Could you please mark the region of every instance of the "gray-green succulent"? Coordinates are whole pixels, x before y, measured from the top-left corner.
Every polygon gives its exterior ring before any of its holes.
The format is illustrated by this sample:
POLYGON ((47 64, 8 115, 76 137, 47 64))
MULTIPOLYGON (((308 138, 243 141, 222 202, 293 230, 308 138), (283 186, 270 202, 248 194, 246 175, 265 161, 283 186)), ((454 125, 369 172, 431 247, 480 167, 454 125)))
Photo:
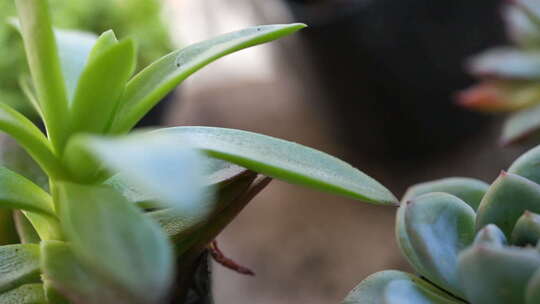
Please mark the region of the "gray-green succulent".
POLYGON ((412 186, 403 197, 396 218, 396 238, 402 253, 417 274, 412 274, 391 270, 373 274, 360 283, 345 299, 344 304, 437 304, 441 303, 502 304, 540 304, 540 204, 540 145, 519 157, 506 172, 502 171, 491 185, 471 178, 448 178, 412 186))

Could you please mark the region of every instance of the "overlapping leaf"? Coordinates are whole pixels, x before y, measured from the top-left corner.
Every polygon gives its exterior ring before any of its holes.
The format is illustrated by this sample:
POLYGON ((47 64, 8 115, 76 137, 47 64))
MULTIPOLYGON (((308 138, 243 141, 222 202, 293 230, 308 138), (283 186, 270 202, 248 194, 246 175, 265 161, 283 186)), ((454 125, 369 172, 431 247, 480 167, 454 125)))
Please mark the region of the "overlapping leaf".
POLYGON ((373 203, 386 204, 397 204, 397 199, 385 187, 359 170, 340 160, 327 154, 299 144, 263 135, 245 131, 230 129, 206 127, 176 127, 157 130, 153 134, 165 134, 179 142, 187 142, 192 146, 205 152, 210 156, 228 161, 262 174, 296 184, 303 185, 373 203))

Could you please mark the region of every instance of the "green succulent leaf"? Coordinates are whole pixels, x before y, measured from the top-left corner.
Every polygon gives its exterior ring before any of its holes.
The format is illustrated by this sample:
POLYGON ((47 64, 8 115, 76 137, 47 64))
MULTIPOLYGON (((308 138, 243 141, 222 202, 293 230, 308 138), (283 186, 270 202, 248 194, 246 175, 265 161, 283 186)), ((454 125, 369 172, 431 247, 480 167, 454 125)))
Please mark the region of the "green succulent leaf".
POLYGON ((42 132, 29 120, 24 116, 11 108, 7 104, 0 103, 0 130, 5 132, 15 139, 32 157, 49 176, 58 177, 64 177, 65 173, 63 168, 57 157, 53 153, 52 148, 49 142, 42 132))
POLYGON ((67 137, 66 118, 68 118, 68 103, 67 94, 55 37, 52 29, 48 5, 48 1, 36 0, 16 0, 15 2, 17 7, 26 54, 37 95, 44 118, 45 124, 49 134, 50 139, 56 151, 62 151, 67 137))
POLYGON ((0 294, 0 303, 5 304, 47 304, 43 290, 43 284, 26 284, 5 293, 0 294))
MULTIPOLYGON (((352 290, 341 304, 379 304, 408 303, 408 302, 395 302, 395 297, 405 294, 409 297, 415 297, 420 302, 410 302, 415 304, 424 303, 451 304, 456 303, 465 303, 457 299, 453 298, 428 282, 423 279, 408 273, 392 270, 388 270, 373 274, 364 280, 352 290), (434 302, 422 302, 427 297, 438 300, 434 302), (388 288, 396 282, 402 282, 397 285, 398 289, 388 288)), ((407 298, 402 298, 403 301, 407 300, 407 298)))
POLYGON ((523 154, 515 160, 509 168, 508 173, 516 174, 534 182, 540 185, 540 146, 536 146, 536 147, 530 150, 523 154))
POLYGON ((34 228, 32 224, 21 211, 15 210, 13 213, 15 227, 21 243, 26 244, 38 244, 41 240, 41 239, 35 228, 34 228))
POLYGON ((505 146, 517 143, 522 142, 529 138, 537 138, 540 134, 540 104, 511 114, 504 123, 501 138, 500 140, 501 144, 505 146))
POLYGON ((437 192, 442 192, 454 195, 464 201, 475 210, 477 209, 483 196, 487 190, 489 186, 487 183, 473 178, 457 177, 451 177, 417 184, 409 188, 404 195, 401 202, 405 202, 426 193, 437 192))
POLYGON ((404 211, 398 212, 398 224, 396 229, 402 229, 406 231, 398 231, 398 241, 406 257, 417 272, 435 284, 459 297, 463 297, 463 292, 457 275, 457 260, 459 252, 472 244, 475 235, 474 224, 475 213, 471 207, 455 196, 444 193, 428 193, 408 201, 399 208, 404 211), (402 238, 407 241, 402 242, 402 238))
POLYGON ((495 224, 503 231, 508 240, 510 239, 513 228, 520 216, 527 210, 534 212, 540 212, 540 185, 525 178, 518 175, 503 172, 492 184, 483 199, 477 211, 476 222, 476 229, 479 230, 488 224, 495 224))
POLYGON ((535 246, 540 238, 540 215, 538 214, 527 211, 526 210, 518 220, 512 232, 511 239, 512 244, 519 246, 523 246, 530 245, 535 246))
POLYGON ((39 246, 30 244, 18 244, 16 245, 12 245, 0 246, 0 293, 7 291, 28 283, 39 282, 40 278, 39 263, 39 246))
POLYGON ((209 156, 227 161, 271 177, 292 183, 302 185, 372 203, 387 204, 396 204, 397 200, 385 187, 359 170, 340 160, 327 154, 299 144, 251 132, 231 129, 207 127, 176 127, 157 130, 154 134, 164 134, 175 137, 177 141, 190 143, 190 145, 205 152, 209 156))
POLYGON ((540 269, 537 269, 527 284, 526 293, 525 295, 526 299, 526 304, 533 304, 540 303, 540 269))
POLYGON ((507 79, 534 80, 540 79, 540 52, 533 51, 525 52, 518 48, 502 47, 500 48, 493 48, 475 57, 472 61, 469 67, 474 74, 482 76, 494 77, 507 79))
POLYGON ((474 241, 474 245, 480 245, 484 244, 497 247, 501 247, 507 244, 507 240, 504 234, 496 225, 492 224, 488 224, 477 233, 474 241))
POLYGON ((82 169, 80 163, 88 167, 87 172, 95 172, 88 175, 95 175, 101 164, 115 173, 120 172, 129 183, 150 197, 155 197, 157 202, 163 207, 183 208, 186 212, 197 207, 197 203, 207 195, 211 194, 212 190, 205 185, 204 172, 201 172, 202 156, 196 151, 179 142, 174 137, 155 134, 135 134, 129 136, 114 138, 91 136, 84 136, 76 137, 71 141, 66 149, 66 161, 74 173, 82 169))
POLYGON ((55 217, 52 200, 48 193, 46 192, 26 178, 4 167, 0 167, 0 207, 16 209, 21 209, 35 212, 53 217, 55 217))
POLYGON ((384 301, 385 304, 450 304, 463 303, 458 301, 455 299, 449 299, 436 292, 432 289, 428 289, 423 285, 411 280, 397 280, 389 283, 385 290, 384 301))
MULTIPOLYGON (((110 123, 119 99, 124 91, 124 87, 134 70, 136 58, 134 40, 128 39, 109 46, 106 50, 97 50, 92 54, 93 58, 89 62, 82 73, 79 80, 72 105, 71 112, 71 131, 74 133, 80 132, 95 133, 103 133, 110 123)), ((98 47, 104 48, 103 41, 98 47)))
POLYGON ((68 298, 75 303, 95 304, 108 303, 132 303, 128 296, 123 296, 110 287, 111 285, 104 284, 102 279, 94 274, 77 259, 70 248, 66 243, 58 241, 46 241, 41 244, 41 266, 47 280, 58 290, 68 298))
POLYGON ((459 274, 467 299, 472 303, 508 304, 509 303, 525 303, 525 295, 527 283, 536 270, 540 267, 540 255, 536 250, 531 248, 504 247, 496 247, 488 245, 477 245, 463 251, 459 257, 459 274))
POLYGON ((147 217, 135 206, 126 200, 110 186, 87 186, 68 183, 60 183, 59 188, 59 199, 61 203, 62 224, 66 235, 76 258, 87 267, 99 274, 103 281, 117 288, 123 294, 130 296, 131 303, 159 303, 167 293, 173 277, 174 262, 171 248, 165 235, 156 223, 147 217), (99 254, 96 254, 95 248, 99 248, 99 254))
POLYGON ((92 62, 102 54, 118 43, 116 36, 113 30, 109 30, 104 32, 100 35, 90 51, 90 53, 88 56, 87 62, 92 62))
POLYGON ((509 34, 513 41, 524 47, 536 47, 540 46, 540 28, 537 23, 531 19, 531 13, 539 12, 539 8, 535 0, 518 0, 513 3, 517 3, 520 5, 506 5, 504 12, 504 15, 509 34), (527 11, 523 9, 528 7, 527 11))
POLYGON ((292 33, 304 27, 304 24, 287 24, 285 25, 269 25, 253 27, 222 35, 206 41, 201 42, 173 52, 156 61, 136 75, 128 84, 116 116, 117 116, 111 128, 111 133, 124 133, 130 130, 148 111, 187 77, 208 64, 221 57, 239 50, 274 40, 292 33))
POLYGON ((96 42, 97 38, 93 33, 71 30, 61 30, 55 29, 54 31, 64 80, 65 80, 68 102, 73 99, 81 74, 85 68, 89 54, 96 42))

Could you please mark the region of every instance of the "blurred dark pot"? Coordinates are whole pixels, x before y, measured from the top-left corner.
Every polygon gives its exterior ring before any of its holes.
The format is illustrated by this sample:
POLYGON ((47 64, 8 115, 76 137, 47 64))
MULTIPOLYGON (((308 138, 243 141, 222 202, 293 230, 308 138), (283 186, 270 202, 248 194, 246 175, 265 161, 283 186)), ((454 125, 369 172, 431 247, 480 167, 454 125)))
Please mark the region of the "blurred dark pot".
POLYGON ((308 23, 309 27, 300 33, 308 58, 314 66, 317 80, 328 98, 324 105, 333 114, 337 130, 344 140, 363 153, 388 159, 411 160, 428 154, 451 149, 470 135, 476 134, 489 122, 486 117, 461 109, 454 105, 454 93, 472 84, 474 80, 465 73, 464 64, 468 57, 492 46, 504 43, 504 31, 500 13, 501 0, 481 0, 477 1, 461 0, 448 1, 416 0, 331 0, 323 1, 287 0, 296 21, 308 23))

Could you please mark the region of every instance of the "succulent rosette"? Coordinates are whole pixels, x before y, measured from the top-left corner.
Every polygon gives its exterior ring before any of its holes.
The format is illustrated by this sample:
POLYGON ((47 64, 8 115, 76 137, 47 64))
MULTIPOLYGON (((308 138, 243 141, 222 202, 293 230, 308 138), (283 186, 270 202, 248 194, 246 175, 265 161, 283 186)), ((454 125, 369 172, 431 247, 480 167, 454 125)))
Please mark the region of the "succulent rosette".
POLYGON ((413 186, 405 193, 396 217, 396 239, 403 254, 417 274, 411 274, 392 270, 375 273, 364 280, 347 296, 343 303, 349 304, 360 303, 364 304, 449 303, 496 304, 540 304, 540 247, 537 242, 540 237, 540 145, 520 157, 490 185, 475 179, 458 177, 442 179, 413 186))
POLYGON ((472 110, 489 113, 510 113, 504 125, 500 140, 501 144, 506 145, 531 140, 537 140, 540 136, 540 2, 535 0, 514 0, 507 3, 502 11, 511 45, 492 48, 472 58, 468 65, 469 72, 480 79, 480 83, 460 93, 458 97, 459 104, 472 110))

